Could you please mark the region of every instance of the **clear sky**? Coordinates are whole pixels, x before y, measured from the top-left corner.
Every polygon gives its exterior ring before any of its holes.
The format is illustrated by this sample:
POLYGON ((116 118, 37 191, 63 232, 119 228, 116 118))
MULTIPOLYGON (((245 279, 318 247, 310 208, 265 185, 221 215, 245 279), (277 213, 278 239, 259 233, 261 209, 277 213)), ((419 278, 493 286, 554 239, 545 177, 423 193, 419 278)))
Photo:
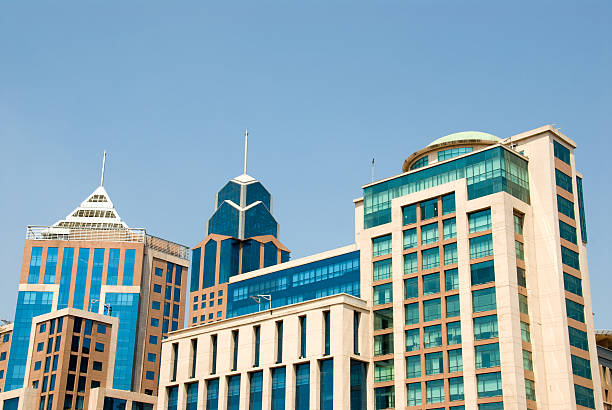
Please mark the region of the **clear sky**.
POLYGON ((361 186, 370 181, 370 161, 375 156, 377 179, 399 174, 404 158, 436 138, 456 131, 479 130, 505 137, 551 123, 577 142, 577 166, 583 174, 589 237, 589 258, 596 327, 612 329, 612 275, 609 260, 611 172, 609 123, 612 110, 612 1, 321 1, 62 1, 4 1, 0 6, 0 207, 3 222, 0 239, 2 270, 0 317, 13 319, 26 225, 50 225, 73 210, 98 185, 102 150, 109 150, 105 185, 121 217, 132 227, 145 227, 149 233, 191 246, 203 239, 205 222, 213 211, 214 196, 227 180, 241 173, 243 129, 250 130, 249 173, 262 181, 274 196, 274 213, 281 226, 280 238, 298 257, 352 243, 354 224, 352 199, 362 196, 361 186))

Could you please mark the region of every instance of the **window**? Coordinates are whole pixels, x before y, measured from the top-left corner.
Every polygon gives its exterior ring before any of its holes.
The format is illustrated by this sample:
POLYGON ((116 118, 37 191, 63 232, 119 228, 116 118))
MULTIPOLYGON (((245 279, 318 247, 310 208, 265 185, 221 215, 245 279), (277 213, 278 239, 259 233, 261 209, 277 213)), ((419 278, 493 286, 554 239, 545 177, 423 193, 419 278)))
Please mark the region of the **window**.
POLYGON ((490 230, 492 228, 491 217, 491 209, 487 209, 481 211, 475 212, 468 215, 469 227, 469 233, 473 233, 490 230))
POLYGON ((555 140, 553 140, 554 154, 554 156, 569 165, 571 165, 570 160, 570 150, 555 140))
POLYGON ((152 344, 157 344, 157 336, 151 335, 149 337, 149 343, 152 344))
POLYGON ((276 363, 280 363, 282 362, 283 352, 283 321, 277 321, 276 324, 276 363))
POLYGON ((582 178, 576 177, 577 190, 578 202, 578 206, 580 218, 580 224, 581 238, 584 243, 586 243, 588 239, 587 236, 586 218, 584 206, 584 197, 582 185, 582 178))
POLYGON ((353 314, 353 353, 357 355, 361 354, 360 353, 359 346, 359 330, 361 313, 354 311, 353 314))
POLYGON ((205 382, 207 386, 206 403, 206 410, 218 410, 218 397, 219 379, 212 379, 205 382))
POLYGON ((438 297, 437 299, 427 300, 423 302, 424 317, 424 321, 428 321, 437 320, 441 318, 441 301, 438 297))
POLYGON ((239 334, 238 330, 234 330, 231 332, 232 340, 232 365, 231 369, 232 371, 236 371, 237 370, 238 360, 238 353, 239 347, 238 343, 239 339, 239 334))
POLYGON ((568 328, 570 345, 586 351, 588 351, 588 340, 586 332, 579 330, 569 326, 568 328))
POLYGON ((385 259, 385 260, 374 262, 373 267, 373 280, 376 281, 381 280, 388 279, 392 277, 392 259, 385 259))
POLYGON ((472 286, 493 282, 495 281, 494 264, 494 260, 478 263, 470 265, 471 272, 471 276, 472 286))
POLYGON ((374 389, 375 407, 376 410, 389 409, 395 407, 395 390, 394 386, 388 386, 386 387, 379 387, 374 389))
MULTIPOLYGON (((254 354, 253 367, 259 367, 260 357, 261 335, 261 328, 259 325, 253 327, 254 347, 254 354)), ((326 335, 326 351, 327 349, 327 333, 326 335)))
POLYGON ((517 267, 517 282, 519 286, 526 287, 526 279, 525 270, 519 267, 517 267))
POLYGON ((285 399, 286 377, 286 370, 284 366, 279 368, 272 368, 272 385, 271 410, 285 410, 285 399))
POLYGON ((152 371, 146 371, 146 375, 145 376, 146 380, 155 380, 155 373, 152 371))
POLYGON ((592 379, 590 361, 577 356, 571 355, 571 360, 572 364, 573 374, 587 379, 592 379))
POLYGON ((434 380, 426 382, 427 403, 440 403, 445 400, 444 387, 444 380, 434 380))
POLYGON ((306 316, 299 316, 299 320, 300 342, 300 357, 305 358, 307 354, 307 327, 306 316))
POLYGON ((441 325, 435 325, 433 326, 429 326, 424 328, 424 347, 426 348, 437 347, 442 345, 442 336, 441 325))
POLYGON ((408 406, 417 406, 422 404, 422 400, 421 383, 411 383, 407 385, 407 398, 408 406))
POLYGON ((585 322, 584 311, 584 306, 568 299, 566 299, 566 304, 567 316, 572 319, 576 320, 583 323, 585 322))
POLYGON ((439 247, 428 249, 422 251, 422 264, 424 270, 429 269, 435 268, 439 266, 439 247))
POLYGON ((429 353, 425 355, 425 359, 426 375, 432 375, 439 374, 443 373, 444 369, 443 362, 443 352, 436 352, 434 353, 429 353))
POLYGON ((154 284, 153 289, 153 291, 156 293, 160 293, 161 295, 161 285, 157 284, 154 284))
POLYGON ((308 362, 304 364, 300 364, 295 366, 296 381, 295 400, 295 410, 308 410, 310 401, 310 366, 308 362))
POLYGON ((455 238, 457 235, 457 233, 456 218, 451 218, 443 221, 443 237, 445 240, 455 238))
POLYGON ((487 234, 470 239, 470 259, 476 259, 493 255, 493 243, 491 234, 487 234))
POLYGON ((31 247, 31 256, 28 277, 28 284, 35 284, 39 282, 40 269, 41 265, 42 253, 42 247, 31 247))
POLYGON ((487 289, 476 290, 472 292, 473 305, 473 309, 474 313, 483 311, 494 310, 496 309, 496 298, 495 287, 485 288, 487 289))
POLYGON ((419 304, 417 303, 411 303, 413 304, 409 304, 405 305, 405 325, 407 325, 418 324, 420 320, 419 317, 419 304))
POLYGON ((524 314, 528 314, 529 313, 528 309, 528 305, 527 296, 524 295, 519 293, 518 295, 519 303, 519 311, 524 314))
POLYGON ((438 223, 434 223, 426 225, 421 227, 421 244, 426 245, 432 243, 438 242, 439 238, 439 234, 438 223))
POLYGON ((393 333, 383 334, 374 336, 374 355, 377 356, 385 355, 393 353, 393 333))
POLYGON ((494 373, 477 374, 477 383, 478 397, 493 397, 502 395, 502 384, 501 375, 502 374, 499 372, 494 373))
POLYGON ((216 372, 217 356, 217 335, 212 335, 211 338, 211 367, 211 374, 215 374, 216 372))
POLYGON ((148 361, 154 363, 156 362, 156 354, 154 353, 148 353, 147 358, 148 361))
POLYGON ((558 169, 555 169, 555 173, 556 183, 559 187, 570 193, 573 193, 572 182, 572 178, 558 169))
POLYGON ((524 261, 524 246, 522 242, 515 240, 515 250, 516 258, 524 261))
POLYGON ((425 220, 433 218, 438 216, 438 201, 437 199, 438 198, 423 202, 420 205, 420 214, 421 220, 425 220))
POLYGON ((462 363, 462 353, 461 349, 457 349, 453 350, 448 350, 448 354, 449 370, 450 373, 461 371, 463 370, 462 363))
POLYGON ((387 360, 377 361, 374 362, 374 382, 382 382, 394 380, 394 366, 392 358, 391 360, 387 360))
POLYGON ((442 210, 443 210, 442 214, 445 215, 453 213, 456 211, 455 206, 455 192, 442 196, 441 200, 442 202, 442 210))
POLYGON ((557 201, 558 211, 564 215, 567 216, 572 219, 575 219, 574 204, 570 201, 559 195, 557 195, 557 201))
MULTIPOLYGON (((198 389, 199 385, 198 382, 187 384, 187 392, 186 405, 185 410, 196 410, 198 403, 198 389)), ((134 405, 133 406, 133 410, 135 410, 134 405)))
POLYGON ((450 401, 455 401, 464 400, 464 388, 463 377, 458 377, 454 378, 449 378, 449 385, 450 401))
POLYGON ((393 308, 387 308, 374 311, 374 330, 389 329, 393 327, 393 308))
POLYGON ((105 348, 104 344, 100 342, 96 342, 95 345, 95 351, 98 352, 104 352, 104 348, 105 348))
POLYGON ((580 269, 579 264, 579 254, 561 245, 562 262, 568 266, 578 270, 580 269))
POLYGON ((524 350, 522 351, 523 355, 523 363, 524 369, 528 370, 529 371, 533 371, 533 367, 532 354, 530 351, 524 350))
POLYGON ((521 321, 520 323, 521 331, 521 335, 522 341, 529 343, 531 342, 529 324, 521 321))
POLYGON ((450 270, 446 270, 445 273, 445 279, 446 291, 455 290, 459 289, 458 269, 452 269, 450 270))
POLYGON ((411 165, 410 170, 412 170, 423 167, 428 165, 428 157, 427 155, 423 157, 422 157, 416 161, 411 165))
POLYGON ((484 368, 488 368, 500 366, 500 358, 499 347, 498 343, 482 345, 475 346, 476 368, 479 369, 484 368))
POLYGON ((474 336, 475 340, 481 340, 494 338, 498 338, 498 324, 496 315, 486 316, 478 317, 473 319, 474 329, 474 336))
POLYGON ((151 318, 150 321, 152 327, 159 327, 159 319, 155 318, 151 318))
POLYGON ((416 228, 411 228, 413 229, 404 230, 403 233, 403 249, 409 249, 417 246, 417 235, 416 228))
POLYGON ((405 330, 406 347, 406 351, 408 352, 413 351, 420 350, 420 329, 416 328, 418 329, 405 330))
POLYGON ((412 378, 421 377, 421 355, 415 356, 408 356, 406 359, 406 372, 407 370, 406 378, 412 378))
POLYGON ((451 323, 447 323, 447 341, 448 345, 462 344, 461 343, 462 339, 461 338, 461 323, 459 322, 449 322, 451 323))
POLYGON ((390 254, 392 249, 392 235, 390 234, 384 236, 372 239, 373 253, 373 257, 375 257, 383 255, 390 254))
POLYGON ((576 402, 577 404, 588 408, 595 409, 594 395, 592 389, 575 384, 574 386, 575 392, 576 402))
POLYGON ((158 301, 152 301, 152 309, 155 310, 160 310, 160 302, 158 301))
POLYGON ((103 324, 97 324, 97 333, 100 334, 106 334, 106 326, 103 324))
POLYGON ((404 255, 404 274, 409 274, 418 272, 418 268, 417 253, 412 253, 404 255))
POLYGON ((374 286, 373 291, 374 289, 374 305, 379 305, 393 302, 392 291, 392 283, 388 283, 382 285, 374 286))
POLYGON ((263 376, 263 372, 261 371, 249 373, 249 410, 262 410, 262 398, 263 376))
POLYGON ((416 212, 416 206, 415 204, 404 207, 402 210, 403 216, 403 224, 406 225, 416 223, 417 219, 416 212))
POLYGON ((440 273, 433 273, 435 274, 423 275, 423 294, 426 295, 435 294, 440 292, 440 273))
POLYGON ((444 264, 446 265, 450 265, 458 262, 457 243, 452 243, 450 244, 444 245, 444 264))
POLYGON ((567 273, 564 273, 564 287, 566 291, 570 292, 579 296, 583 296, 581 281, 581 279, 575 277, 567 273))
POLYGON ((404 298, 406 299, 410 299, 418 297, 419 293, 418 292, 418 279, 419 278, 415 277, 413 278, 405 279, 404 282, 405 293, 404 298))
POLYGON ((560 220, 559 219, 559 224, 560 234, 561 238, 566 240, 574 244, 577 244, 577 237, 576 228, 560 220))
POLYGON ((239 410, 240 398, 240 375, 237 375, 228 377, 227 396, 227 410, 239 410))

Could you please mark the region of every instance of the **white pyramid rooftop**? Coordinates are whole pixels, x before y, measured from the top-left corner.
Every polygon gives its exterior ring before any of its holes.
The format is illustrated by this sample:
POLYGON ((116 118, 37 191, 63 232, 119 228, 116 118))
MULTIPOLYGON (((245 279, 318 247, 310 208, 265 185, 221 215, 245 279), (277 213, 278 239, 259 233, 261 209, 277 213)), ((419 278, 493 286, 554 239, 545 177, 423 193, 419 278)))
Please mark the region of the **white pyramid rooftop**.
POLYGON ((92 229, 90 228, 105 229, 128 229, 127 223, 123 222, 114 207, 113 204, 103 186, 99 186, 75 209, 63 219, 55 223, 52 227, 65 228, 73 228, 77 229, 81 228, 92 229))

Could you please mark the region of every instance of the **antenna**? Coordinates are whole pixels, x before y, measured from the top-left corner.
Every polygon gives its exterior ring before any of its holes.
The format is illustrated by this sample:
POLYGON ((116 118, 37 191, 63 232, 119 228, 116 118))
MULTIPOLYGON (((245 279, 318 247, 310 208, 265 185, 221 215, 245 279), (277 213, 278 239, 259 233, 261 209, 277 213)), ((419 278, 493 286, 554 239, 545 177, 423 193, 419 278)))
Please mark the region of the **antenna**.
POLYGON ((106 150, 104 150, 103 157, 102 166, 101 177, 100 186, 103 186, 104 178, 105 168, 106 154, 106 150))
POLYGON ((373 157, 371 164, 371 182, 374 182, 374 177, 375 165, 375 161, 373 157))
POLYGON ((249 129, 245 130, 245 134, 244 151, 244 164, 243 173, 246 174, 247 172, 247 162, 248 144, 248 130, 249 129))

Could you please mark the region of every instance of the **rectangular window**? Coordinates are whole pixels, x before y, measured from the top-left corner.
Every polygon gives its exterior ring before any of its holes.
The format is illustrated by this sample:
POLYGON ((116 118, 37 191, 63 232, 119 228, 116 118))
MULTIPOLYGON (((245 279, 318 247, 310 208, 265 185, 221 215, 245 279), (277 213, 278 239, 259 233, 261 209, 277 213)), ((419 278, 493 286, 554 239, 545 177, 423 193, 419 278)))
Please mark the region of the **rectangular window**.
POLYGON ((491 315, 487 316, 478 317, 473 319, 474 329, 474 340, 480 340, 489 339, 498 337, 498 324, 496 315, 491 315))
POLYGON ((451 218, 443 221, 443 236, 444 240, 455 238, 457 235, 457 233, 456 218, 451 218))
POLYGON ((535 389, 535 385, 534 381, 527 379, 525 379, 525 389, 527 401, 528 400, 536 401, 535 389))
POLYGON ((524 246, 522 242, 515 240, 515 252, 516 258, 519 260, 523 260, 524 262, 524 246))
POLYGON ((374 355, 377 356, 392 354, 394 350, 393 337, 393 333, 388 333, 374 336, 374 355))
POLYGON ((577 189, 578 203, 579 207, 580 223, 581 237, 583 242, 586 243, 587 241, 587 233, 586 218, 584 206, 584 198, 583 191, 582 178, 576 176, 577 189))
MULTIPOLYGON (((169 387, 167 388, 167 392, 168 410, 177 410, 178 406, 178 386, 172 386, 174 387, 169 387)), ((79 408, 78 401, 77 399, 77 408, 79 408)), ((108 398, 105 398, 105 402, 108 398)))
POLYGON ((456 269, 446 270, 445 273, 445 287, 446 291, 455 290, 459 289, 458 269, 454 268, 456 269))
POLYGON ((388 279, 392 277, 392 259, 391 258, 380 261, 373 262, 373 280, 376 281, 388 279))
POLYGON ((360 318, 361 314, 358 312, 354 311, 353 314, 353 353, 357 355, 361 354, 360 353, 359 346, 359 334, 360 318))
POLYGON ((590 361, 577 356, 571 355, 571 360, 572 364, 573 374, 587 379, 592 379, 590 361))
POLYGON ((417 235, 416 228, 411 228, 413 229, 408 229, 403 231, 403 249, 409 249, 417 246, 417 235))
POLYGON ((470 265, 472 286, 493 282, 495 281, 494 264, 494 260, 482 262, 470 265))
POLYGON ((406 348, 406 352, 415 351, 420 350, 420 329, 416 329, 406 330, 405 333, 406 348))
POLYGON ((231 370, 236 372, 238 363, 239 339, 239 331, 234 329, 231 333, 232 339, 232 365, 231 370))
POLYGON ((392 283, 387 283, 373 287, 374 295, 374 305, 379 305, 393 302, 392 283))
MULTIPOLYGON (((421 383, 419 382, 417 383, 411 383, 407 385, 407 402, 408 406, 418 406, 422 405, 422 398, 421 383)), ((382 408, 387 408, 385 407, 376 407, 377 409, 382 408)))
POLYGON ((470 259, 476 259, 493 255, 493 242, 491 234, 487 234, 470 239, 470 259))
POLYGON ((303 363, 295 366, 296 383, 295 396, 295 410, 308 410, 310 407, 310 367, 309 363, 303 363))
POLYGON ((376 361, 374 363, 374 381, 375 383, 379 382, 383 382, 390 381, 394 380, 394 364, 392 359, 388 360, 376 361))
POLYGON ((463 370, 462 361, 462 351, 461 349, 457 349, 455 350, 448 350, 448 354, 449 372, 452 373, 456 372, 461 371, 463 370))
POLYGON ((424 275, 422 281, 423 279, 423 294, 426 295, 435 294, 440 292, 440 273, 433 273, 435 274, 424 275))
POLYGON ((404 274, 410 274, 418 272, 418 266, 417 253, 412 253, 404 255, 404 274))
MULTIPOLYGON (((464 388, 463 377, 458 377, 454 378, 449 378, 449 391, 450 401, 455 401, 464 400, 464 388)), ((453 409, 453 407, 450 408, 453 409)))
POLYGON ((495 287, 485 288, 487 289, 476 290, 472 292, 473 306, 473 311, 474 313, 483 311, 494 310, 496 309, 496 296, 495 287))
POLYGON ((572 319, 576 320, 583 323, 585 322, 584 311, 584 306, 568 299, 566 299, 566 304, 567 316, 572 319))
POLYGON ((172 346, 172 374, 171 381, 176 381, 177 370, 178 362, 178 343, 173 343, 172 346))
POLYGON ((570 150, 555 140, 553 140, 554 154, 554 156, 567 164, 571 166, 570 159, 570 150))
POLYGON ((281 367, 277 368, 272 368, 272 389, 271 406, 271 410, 285 410, 285 400, 286 378, 286 371, 285 367, 281 367))
POLYGON ((574 244, 577 244, 577 235, 576 228, 560 220, 559 219, 559 224, 560 234, 561 238, 566 240, 574 244))
POLYGON ((573 193, 572 182, 572 178, 558 169, 555 169, 555 173, 556 183, 559 187, 570 193, 573 193))
POLYGON ((529 313, 528 307, 528 303, 527 296, 524 295, 519 293, 518 295, 519 303, 519 309, 520 313, 527 314, 529 313))
POLYGON ((257 367, 259 366, 260 358, 261 332, 261 328, 259 325, 253 327, 254 349, 254 354, 253 367, 257 367))
POLYGON ((217 335, 212 335, 211 338, 211 374, 215 374, 216 372, 217 356, 217 335))
POLYGON ((329 355, 330 353, 331 328, 330 317, 330 311, 324 311, 323 314, 324 337, 324 355, 329 355))
POLYGON ((433 218, 438 216, 438 198, 426 201, 420 203, 420 219, 425 220, 433 218))
POLYGON ((449 265, 457 263, 458 261, 457 242, 445 245, 444 246, 444 263, 445 265, 449 265))
POLYGON ((227 378, 228 382, 227 383, 227 410, 239 410, 240 402, 240 375, 235 375, 227 378))
POLYGON ((262 396, 263 376, 263 372, 261 371, 249 373, 249 410, 262 410, 262 396))
POLYGON ((469 227, 469 234, 473 233, 490 230, 492 228, 491 215, 491 209, 486 209, 481 211, 475 212, 468 215, 469 227))
POLYGON ((520 214, 515 213, 513 214, 514 226, 514 230, 516 234, 523 235, 523 221, 524 217, 520 214))
POLYGON ((437 299, 427 300, 423 302, 424 317, 424 321, 428 321, 439 320, 441 317, 441 301, 438 297, 437 299))
POLYGON ((501 396, 502 394, 502 381, 500 372, 493 373, 477 374, 477 389, 479 398, 501 396))
POLYGON ((429 326, 424 328, 424 347, 426 348, 437 347, 442 345, 442 334, 441 325, 435 325, 433 326, 429 326))
MULTIPOLYGON (((186 405, 185 410, 196 410, 198 403, 198 382, 187 384, 187 392, 186 405)), ((134 403, 132 408, 135 408, 136 403, 134 403)))
POLYGON ((522 351, 523 355, 523 363, 524 369, 529 371, 533 371, 533 367, 532 354, 530 351, 524 350, 522 351))
POLYGON ((307 339, 307 329, 306 316, 299 316, 298 320, 299 320, 300 343, 300 356, 301 358, 305 358, 307 354, 307 345, 306 347, 307 339))
POLYGON ((530 333, 529 324, 521 321, 520 323, 521 331, 521 337, 522 341, 529 343, 531 343, 530 333))
POLYGON ((579 296, 583 296, 581 281, 581 279, 574 277, 574 276, 567 273, 564 273, 564 287, 566 291, 570 292, 579 296))
POLYGON ((447 318, 458 317, 460 314, 460 308, 459 295, 453 295, 451 296, 447 296, 446 299, 446 316, 447 318))
POLYGON ((461 324, 458 320, 457 322, 453 322, 447 323, 447 344, 452 345, 461 344, 462 340, 461 339, 461 324))
POLYGON ((586 351, 590 350, 589 349, 588 342, 587 333, 578 329, 568 326, 570 345, 586 351))
POLYGON ((500 366, 500 359, 499 346, 497 342, 492 344, 488 344, 475 346, 476 368, 478 369, 495 367, 500 366))
POLYGON ((206 402, 206 410, 218 410, 218 400, 219 380, 217 379, 206 380, 207 389, 206 402))
POLYGON ((383 255, 390 254, 392 249, 392 234, 387 235, 372 239, 373 257, 375 257, 383 255))
POLYGON ((37 284, 39 281, 40 272, 42 255, 42 247, 31 247, 31 256, 28 277, 28 284, 37 284))
POLYGON ((283 359, 282 360, 283 354, 283 321, 277 321, 276 324, 276 363, 281 363, 283 359))
POLYGON ((426 225, 421 227, 421 244, 426 245, 432 243, 438 242, 439 238, 439 235, 438 222, 426 225))
POLYGON ((405 293, 404 298, 407 299, 417 298, 419 296, 418 287, 418 277, 414 277, 414 278, 405 279, 404 282, 405 293))
POLYGON ((54 284, 56 275, 57 266, 58 248, 56 247, 47 247, 47 255, 45 267, 44 278, 44 284, 54 284))
POLYGON ((191 339, 191 362, 190 377, 195 379, 197 367, 197 339, 191 339))
POLYGON ((526 277, 525 270, 519 267, 517 267, 517 282, 519 286, 526 287, 526 277))
POLYGON ((443 373, 444 369, 443 362, 443 352, 435 352, 433 353, 429 353, 425 355, 425 361, 426 375, 432 375, 439 374, 443 373))
POLYGON ((564 264, 578 270, 580 269, 579 262, 579 254, 561 245, 562 262, 564 264))
POLYGON ((557 201, 558 211, 564 215, 572 219, 575 219, 575 215, 574 206, 573 202, 570 201, 559 195, 557 195, 557 201))
POLYGON ((84 300, 83 300, 85 292, 86 283, 88 266, 89 254, 90 248, 79 248, 78 257, 76 277, 76 281, 74 287, 74 294, 73 307, 79 309, 83 309, 84 300))
POLYGON ((405 305, 405 325, 407 325, 418 324, 420 320, 419 315, 419 304, 417 303, 413 303, 405 305))
POLYGON ((435 268, 440 266, 439 257, 439 247, 428 249, 422 251, 422 264, 424 270, 429 269, 435 268))
POLYGON ((592 389, 575 384, 574 387, 576 400, 576 404, 583 406, 588 408, 595 409, 595 404, 593 391, 592 389))
POLYGON ((442 202, 442 214, 445 215, 453 213, 456 211, 455 202, 455 192, 442 196, 441 200, 442 202))
POLYGON ((123 282, 123 286, 132 286, 133 284, 134 271, 135 261, 135 249, 125 249, 124 259, 123 282))
POLYGON ((374 389, 375 407, 376 410, 383 409, 390 409, 395 407, 395 393, 394 386, 388 386, 384 387, 379 387, 374 389))
POLYGON ((421 358, 420 354, 415 356, 408 356, 406 359, 406 378, 412 378, 421 377, 421 358))
POLYGON ((393 327, 393 308, 387 308, 383 309, 375 310, 373 311, 374 317, 374 330, 389 329, 393 327))
POLYGON ((431 381, 427 381, 426 383, 427 403, 441 403, 445 400, 444 385, 444 380, 435 380, 431 381))
POLYGON ((406 225, 416 223, 417 219, 416 212, 416 204, 411 205, 403 207, 402 209, 403 217, 403 224, 406 225))

